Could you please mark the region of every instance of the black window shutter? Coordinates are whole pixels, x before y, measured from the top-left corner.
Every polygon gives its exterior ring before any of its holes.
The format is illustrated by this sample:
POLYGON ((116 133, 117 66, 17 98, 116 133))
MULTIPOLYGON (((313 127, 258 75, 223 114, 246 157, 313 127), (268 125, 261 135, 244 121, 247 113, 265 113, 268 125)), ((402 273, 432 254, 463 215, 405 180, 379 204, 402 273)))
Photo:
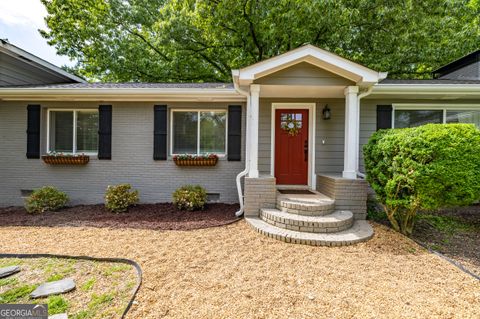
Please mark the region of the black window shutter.
POLYGON ((40 135, 41 113, 41 105, 27 105, 27 148, 26 157, 32 159, 36 159, 40 158, 40 135))
POLYGON ((154 135, 153 156, 154 160, 167 160, 167 105, 154 105, 154 135))
POLYGON ((111 159, 112 127, 112 105, 99 105, 99 128, 98 135, 99 133, 98 150, 98 158, 103 160, 107 159, 111 159))
POLYGON ((242 107, 239 105, 230 105, 228 108, 228 151, 227 156, 229 161, 241 161, 241 131, 242 111, 242 107))
POLYGON ((390 105, 377 105, 377 130, 381 129, 385 129, 392 128, 392 106, 390 105))

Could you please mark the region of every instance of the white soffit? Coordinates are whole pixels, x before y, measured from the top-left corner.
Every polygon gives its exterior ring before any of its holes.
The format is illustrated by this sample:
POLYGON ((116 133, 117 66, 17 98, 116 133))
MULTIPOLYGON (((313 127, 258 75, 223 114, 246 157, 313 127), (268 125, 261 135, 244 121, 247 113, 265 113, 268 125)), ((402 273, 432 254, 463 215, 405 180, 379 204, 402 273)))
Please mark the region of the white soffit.
POLYGON ((251 84, 255 80, 281 70, 302 62, 306 62, 350 80, 355 82, 358 85, 366 86, 374 84, 385 78, 387 74, 375 71, 325 50, 316 47, 312 45, 306 45, 278 56, 257 63, 239 70, 232 70, 233 78, 238 81, 238 84, 242 86, 251 84))

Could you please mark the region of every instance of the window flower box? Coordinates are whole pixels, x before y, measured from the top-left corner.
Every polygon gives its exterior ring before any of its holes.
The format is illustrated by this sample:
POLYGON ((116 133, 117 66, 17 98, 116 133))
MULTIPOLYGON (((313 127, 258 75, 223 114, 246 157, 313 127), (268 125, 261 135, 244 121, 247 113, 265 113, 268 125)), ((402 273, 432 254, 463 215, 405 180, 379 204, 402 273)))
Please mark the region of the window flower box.
POLYGON ((82 154, 71 154, 53 153, 49 153, 51 154, 44 155, 43 154, 42 159, 46 164, 53 165, 84 165, 88 163, 90 158, 88 155, 82 154))
POLYGON ((186 154, 182 155, 176 155, 172 158, 177 166, 214 166, 217 164, 218 160, 218 156, 215 154, 195 155, 186 154))

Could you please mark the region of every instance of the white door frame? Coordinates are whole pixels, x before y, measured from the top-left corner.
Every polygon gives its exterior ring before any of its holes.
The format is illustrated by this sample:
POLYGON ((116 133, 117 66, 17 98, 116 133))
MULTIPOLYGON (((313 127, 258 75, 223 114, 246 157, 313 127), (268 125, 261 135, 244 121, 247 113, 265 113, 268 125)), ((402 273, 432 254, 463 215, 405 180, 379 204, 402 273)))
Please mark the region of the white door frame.
POLYGON ((275 176, 275 129, 276 125, 275 120, 276 109, 307 109, 309 116, 309 127, 308 138, 309 142, 308 157, 308 167, 307 171, 308 179, 308 184, 309 188, 316 190, 315 158, 315 139, 316 107, 316 103, 308 102, 310 103, 272 103, 271 114, 271 168, 270 172, 271 176, 275 176))

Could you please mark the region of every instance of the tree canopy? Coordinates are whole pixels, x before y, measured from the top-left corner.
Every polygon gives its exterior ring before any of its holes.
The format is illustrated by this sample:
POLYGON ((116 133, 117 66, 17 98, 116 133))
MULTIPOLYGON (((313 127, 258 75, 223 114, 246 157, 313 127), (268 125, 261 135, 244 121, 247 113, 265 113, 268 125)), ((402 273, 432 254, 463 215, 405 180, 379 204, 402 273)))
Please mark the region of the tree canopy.
POLYGON ((388 71, 392 78, 427 78, 433 69, 476 49, 480 39, 479 22, 480 4, 479 0, 307 0, 42 0, 48 12, 46 19, 49 30, 39 31, 58 52, 77 61, 74 72, 87 78, 109 81, 193 82, 200 81, 231 81, 231 69, 243 67, 309 43, 330 51, 379 71, 388 71))

